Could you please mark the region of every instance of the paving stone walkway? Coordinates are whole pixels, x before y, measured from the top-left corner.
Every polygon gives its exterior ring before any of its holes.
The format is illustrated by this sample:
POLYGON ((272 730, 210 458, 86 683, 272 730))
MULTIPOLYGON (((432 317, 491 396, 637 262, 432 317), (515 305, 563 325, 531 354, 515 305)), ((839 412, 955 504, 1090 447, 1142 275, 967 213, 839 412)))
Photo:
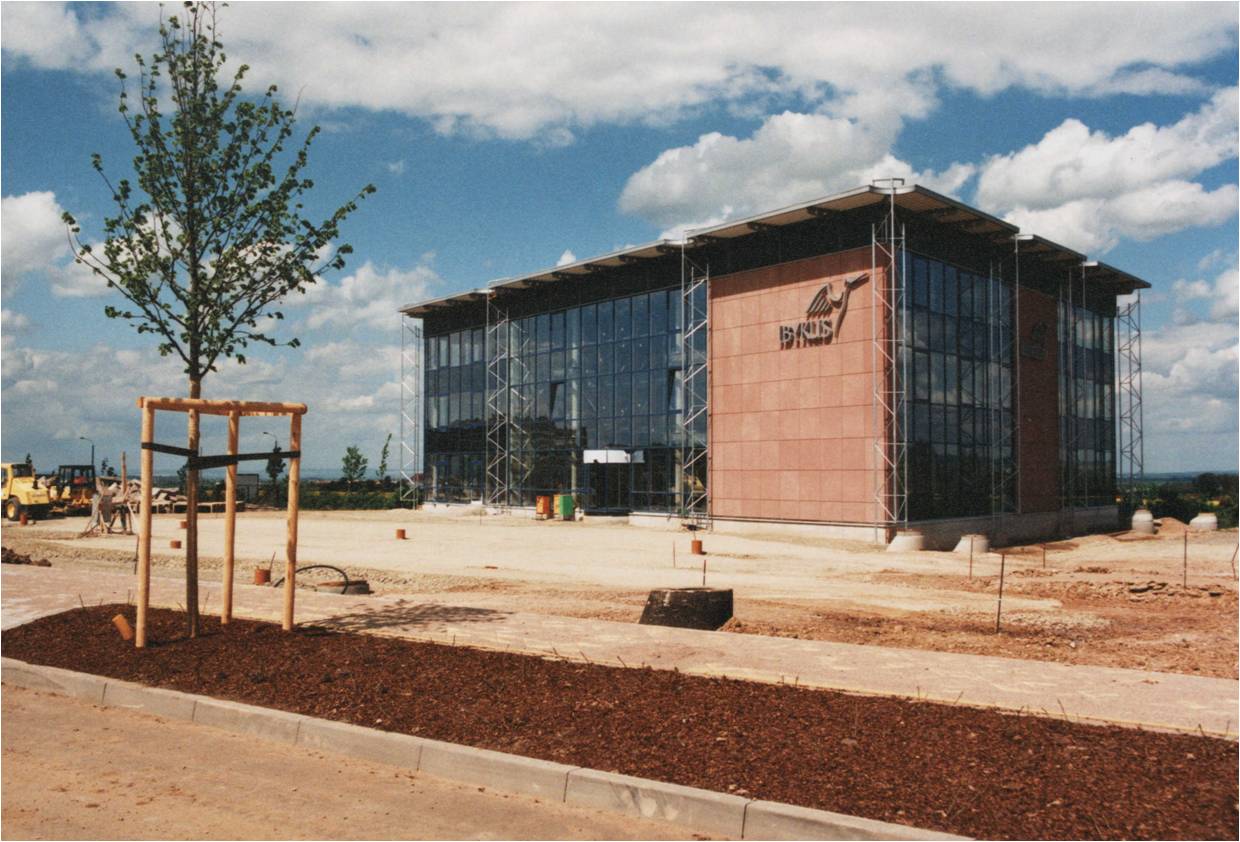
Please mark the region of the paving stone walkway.
MULTIPOLYGON (((416 595, 360 597, 298 591, 297 621, 322 623, 349 630, 629 666, 645 665, 695 674, 729 677, 1000 708, 1040 715, 1237 737, 1240 683, 1229 679, 862 645, 654 627, 624 623, 495 610, 470 606, 468 593, 458 600, 421 601, 416 595)), ((86 603, 123 602, 134 597, 136 578, 122 573, 5 565, 0 583, 0 623, 6 628, 86 603)), ((237 585, 233 612, 239 617, 279 621, 281 593, 267 587, 237 585)), ((171 608, 184 604, 184 580, 152 576, 152 604, 171 608)), ((203 580, 199 591, 206 613, 218 612, 220 584, 203 580)))

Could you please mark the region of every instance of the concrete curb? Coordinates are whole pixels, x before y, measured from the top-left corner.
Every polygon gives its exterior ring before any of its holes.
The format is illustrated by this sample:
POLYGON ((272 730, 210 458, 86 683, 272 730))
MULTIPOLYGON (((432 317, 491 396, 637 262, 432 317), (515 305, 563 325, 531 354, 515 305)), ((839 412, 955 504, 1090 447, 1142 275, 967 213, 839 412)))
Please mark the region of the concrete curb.
POLYGON ((436 777, 478 785, 501 791, 533 795, 552 801, 675 823, 692 831, 743 838, 772 839, 956 840, 969 838, 819 810, 732 795, 389 732, 198 695, 169 690, 0 657, 0 683, 56 693, 108 707, 122 707, 168 718, 188 721, 284 743, 293 744, 400 767, 436 777))

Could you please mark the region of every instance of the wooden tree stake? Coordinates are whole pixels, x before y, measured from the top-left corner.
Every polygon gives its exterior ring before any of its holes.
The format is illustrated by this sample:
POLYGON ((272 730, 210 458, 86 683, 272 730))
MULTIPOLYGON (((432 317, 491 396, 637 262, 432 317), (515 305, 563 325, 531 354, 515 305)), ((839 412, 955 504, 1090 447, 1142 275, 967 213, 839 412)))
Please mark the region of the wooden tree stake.
MULTIPOLYGON (((227 624, 231 621, 233 602, 234 559, 236 515, 236 490, 237 464, 227 466, 225 486, 224 562, 221 624, 227 624)), ((231 456, 238 453, 240 413, 234 411, 228 414, 228 433, 227 454, 231 456)))
MULTIPOLYGON (((150 570, 150 557, 152 534, 152 491, 153 451, 143 447, 141 451, 141 494, 140 525, 138 559, 138 588, 135 643, 136 648, 144 648, 146 644, 147 613, 149 604, 150 570)), ((154 409, 144 408, 142 412, 141 440, 144 445, 153 442, 154 428, 154 409)))
POLYGON ((1001 565, 997 612, 996 619, 996 635, 1000 630, 1002 605, 1003 588, 1004 584, 1005 568, 1006 553, 1001 553, 1001 565))
MULTIPOLYGON (((189 637, 193 638, 197 636, 199 628, 198 580, 198 528, 199 472, 196 468, 191 468, 186 471, 186 519, 187 523, 185 543, 186 549, 186 595, 187 629, 189 637)), ((200 440, 200 427, 199 412, 190 409, 187 413, 188 435, 188 449, 194 453, 198 452, 200 440)))
MULTIPOLYGON (((284 631, 292 631, 294 623, 295 585, 299 499, 300 457, 292 457, 290 461, 288 477, 288 519, 286 553, 286 562, 283 627, 284 631)), ((292 415, 290 419, 290 451, 300 452, 301 415, 292 415)))

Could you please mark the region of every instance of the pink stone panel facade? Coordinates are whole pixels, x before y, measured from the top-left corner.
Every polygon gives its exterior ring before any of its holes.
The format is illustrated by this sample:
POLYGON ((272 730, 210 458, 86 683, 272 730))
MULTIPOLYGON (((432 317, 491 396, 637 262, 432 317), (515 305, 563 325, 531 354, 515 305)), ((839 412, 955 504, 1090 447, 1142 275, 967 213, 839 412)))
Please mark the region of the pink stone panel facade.
POLYGON ((1049 295, 1023 288, 1020 292, 1020 404, 1021 418, 1019 443, 1021 506, 1024 512, 1052 512, 1060 509, 1059 469, 1059 406, 1057 322, 1057 303, 1049 295))
POLYGON ((712 278, 710 287, 711 493, 714 517, 868 524, 877 520, 875 460, 872 429, 873 361, 872 284, 883 281, 881 272, 851 289, 842 320, 830 341, 781 343, 781 331, 819 318, 808 310, 828 283, 838 300, 846 281, 871 272, 871 250, 863 248, 712 278))

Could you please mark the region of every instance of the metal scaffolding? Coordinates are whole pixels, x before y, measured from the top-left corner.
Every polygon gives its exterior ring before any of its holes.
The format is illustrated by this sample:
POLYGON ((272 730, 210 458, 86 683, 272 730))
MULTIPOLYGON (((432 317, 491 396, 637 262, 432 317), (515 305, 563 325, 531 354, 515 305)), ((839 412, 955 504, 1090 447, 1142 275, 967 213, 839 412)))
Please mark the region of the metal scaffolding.
POLYGON ((1061 510, 1069 518, 1065 528, 1070 532, 1075 529, 1075 511, 1081 495, 1081 473, 1078 453, 1084 427, 1081 418, 1080 388, 1077 373, 1077 348, 1082 339, 1081 310, 1084 306, 1085 286, 1085 262, 1079 265, 1079 285, 1075 280, 1073 272, 1069 270, 1066 285, 1060 284, 1060 316, 1063 340, 1060 364, 1062 374, 1061 395, 1063 402, 1061 409, 1063 458, 1061 462, 1061 510), (1079 308, 1076 301, 1078 285, 1082 302, 1079 308))
POLYGON ((417 489, 422 480, 424 469, 425 404, 424 389, 424 357, 423 320, 402 315, 401 344, 401 403, 400 426, 401 449, 400 472, 401 479, 399 493, 401 502, 417 503, 417 489))
POLYGON ((709 354, 709 265, 698 265, 682 245, 681 292, 681 354, 682 364, 680 513, 683 521, 700 527, 710 525, 709 467, 710 461, 708 360, 709 354))
POLYGON ((988 384, 990 474, 991 478, 991 516, 1000 520, 1014 508, 1018 485, 1019 455, 1016 451, 1018 443, 1018 382, 1019 350, 1013 338, 1017 335, 1013 329, 1014 313, 1018 314, 1019 300, 1018 285, 1006 286, 1001 264, 991 262, 987 317, 989 341, 988 384), (1010 364, 1004 365, 1005 357, 1010 364))
MULTIPOLYGON (((878 179, 875 184, 885 183, 890 193, 890 204, 881 224, 872 225, 871 264, 872 408, 873 465, 877 478, 874 494, 876 531, 881 528, 886 532, 899 528, 907 528, 908 520, 908 383, 909 354, 906 341, 908 330, 907 299, 905 293, 905 228, 897 223, 895 196, 904 179, 878 179)), ((876 535, 876 540, 887 541, 892 535, 876 535)))
POLYGON ((1144 478, 1141 332, 1141 292, 1137 290, 1133 299, 1118 309, 1116 319, 1117 388, 1116 392, 1119 440, 1117 474, 1125 480, 1126 492, 1130 497, 1135 494, 1135 484, 1144 478))
POLYGON ((510 476, 511 468, 509 456, 511 428, 509 408, 511 403, 510 375, 509 319, 507 310, 498 306, 496 290, 489 290, 486 295, 486 322, 485 347, 487 356, 485 469, 483 498, 485 505, 505 509, 510 505, 510 476))

